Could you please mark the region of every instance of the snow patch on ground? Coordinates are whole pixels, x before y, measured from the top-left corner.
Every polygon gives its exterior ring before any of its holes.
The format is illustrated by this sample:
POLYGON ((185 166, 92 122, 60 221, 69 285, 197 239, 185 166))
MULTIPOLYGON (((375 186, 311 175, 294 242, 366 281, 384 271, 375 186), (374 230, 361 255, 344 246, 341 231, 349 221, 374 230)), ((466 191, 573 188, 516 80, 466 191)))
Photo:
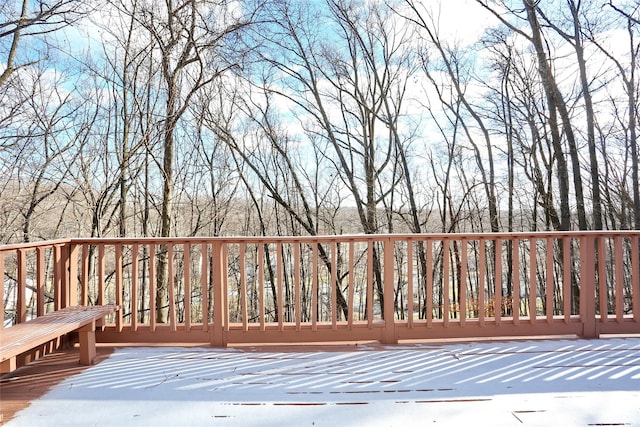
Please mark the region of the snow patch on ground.
POLYGON ((273 350, 190 348, 118 348, 107 360, 67 379, 17 415, 7 426, 146 426, 150 425, 317 426, 387 426, 438 423, 457 425, 464 423, 480 426, 522 425, 533 426, 640 425, 640 338, 613 338, 594 340, 555 340, 461 343, 442 345, 358 346, 345 350, 293 349, 273 350))

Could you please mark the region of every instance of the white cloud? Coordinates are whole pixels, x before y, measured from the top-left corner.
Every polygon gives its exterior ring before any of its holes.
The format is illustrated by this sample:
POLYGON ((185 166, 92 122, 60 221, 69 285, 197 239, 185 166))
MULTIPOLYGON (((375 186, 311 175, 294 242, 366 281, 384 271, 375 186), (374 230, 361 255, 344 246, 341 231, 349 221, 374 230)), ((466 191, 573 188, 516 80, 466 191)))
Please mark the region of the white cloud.
POLYGON ((479 5, 473 0, 451 0, 435 2, 431 0, 416 0, 414 3, 418 10, 423 10, 428 14, 424 17, 430 16, 437 28, 441 40, 450 44, 455 44, 459 46, 466 46, 475 43, 486 29, 491 26, 495 26, 497 22, 496 18, 479 5))

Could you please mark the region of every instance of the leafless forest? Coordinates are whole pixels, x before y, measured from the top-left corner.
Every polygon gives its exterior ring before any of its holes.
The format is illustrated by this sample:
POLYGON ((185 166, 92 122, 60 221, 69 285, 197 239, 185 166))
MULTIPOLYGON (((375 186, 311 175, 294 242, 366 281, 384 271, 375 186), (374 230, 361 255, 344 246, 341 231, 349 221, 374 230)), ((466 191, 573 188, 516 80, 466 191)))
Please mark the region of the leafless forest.
MULTIPOLYGON (((640 1, 585 2, 576 0, 545 1, 291 0, 256 1, 168 0, 45 1, 25 0, 0 2, 0 244, 66 237, 311 236, 353 233, 451 233, 557 230, 640 229, 637 124, 640 39, 640 1)), ((166 319, 167 247, 159 246, 157 255, 160 317, 166 319)), ((339 246, 320 254, 337 285, 358 264, 331 272, 331 256, 340 261, 339 246)), ((429 262, 421 245, 415 245, 418 281, 423 290, 429 262)), ((507 284, 511 283, 514 251, 510 244, 502 252, 507 284)), ((377 289, 382 287, 379 253, 357 255, 371 258, 377 289)), ((403 284, 398 278, 397 316, 404 314, 403 284)), ((459 250, 455 243, 447 250, 454 262, 459 250)), ((562 267, 563 247, 552 250, 562 267)), ((486 257, 496 257, 494 248, 487 248, 486 257)), ((630 241, 625 241, 625 256, 630 256, 630 241)))

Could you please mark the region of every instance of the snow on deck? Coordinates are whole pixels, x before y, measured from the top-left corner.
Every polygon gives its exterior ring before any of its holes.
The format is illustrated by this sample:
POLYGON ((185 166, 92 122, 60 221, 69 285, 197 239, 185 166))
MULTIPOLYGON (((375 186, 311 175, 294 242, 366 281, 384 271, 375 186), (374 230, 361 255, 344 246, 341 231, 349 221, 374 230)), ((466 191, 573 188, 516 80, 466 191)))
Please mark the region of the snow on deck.
POLYGON ((10 421, 6 426, 168 426, 197 425, 220 426, 402 426, 420 425, 539 426, 640 425, 640 338, 611 338, 594 340, 547 340, 486 342, 449 344, 367 345, 331 347, 241 348, 119 348, 105 361, 65 380, 10 421))

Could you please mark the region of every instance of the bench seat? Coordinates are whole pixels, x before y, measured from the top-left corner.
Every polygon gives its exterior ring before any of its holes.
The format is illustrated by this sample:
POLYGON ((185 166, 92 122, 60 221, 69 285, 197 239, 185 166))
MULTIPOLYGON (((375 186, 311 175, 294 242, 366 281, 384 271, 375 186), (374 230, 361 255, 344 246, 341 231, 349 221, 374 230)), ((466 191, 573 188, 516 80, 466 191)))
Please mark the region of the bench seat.
POLYGON ((84 365, 92 364, 96 355, 95 338, 95 332, 96 324, 100 325, 106 316, 117 311, 119 306, 106 305, 104 306, 74 306, 55 311, 25 322, 0 330, 0 373, 4 374, 13 370, 17 367, 16 362, 16 357, 26 352, 69 333, 75 331, 79 331, 80 351, 80 363, 84 365))

